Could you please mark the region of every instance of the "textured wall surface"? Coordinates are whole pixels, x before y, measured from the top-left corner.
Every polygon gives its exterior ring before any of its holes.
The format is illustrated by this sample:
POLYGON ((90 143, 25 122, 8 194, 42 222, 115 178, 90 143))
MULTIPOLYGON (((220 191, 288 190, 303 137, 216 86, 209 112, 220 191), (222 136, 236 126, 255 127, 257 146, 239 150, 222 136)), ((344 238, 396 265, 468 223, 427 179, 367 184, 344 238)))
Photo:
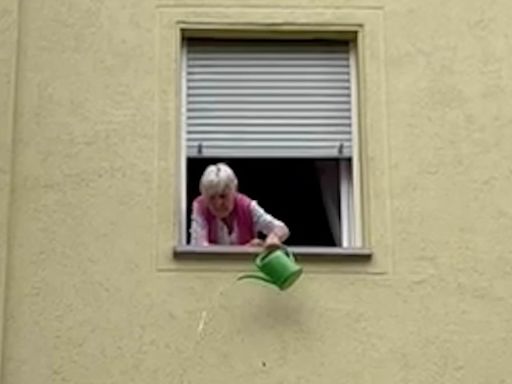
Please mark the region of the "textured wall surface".
POLYGON ((249 383, 512 383, 509 351, 512 347, 512 289, 509 229, 512 225, 512 129, 512 66, 511 2, 503 0, 482 2, 474 0, 430 1, 393 0, 383 1, 219 1, 214 6, 232 17, 252 9, 314 9, 329 16, 332 8, 378 9, 383 21, 385 100, 389 153, 392 265, 385 273, 309 273, 290 291, 283 294, 257 284, 235 284, 233 271, 166 271, 155 268, 158 225, 158 111, 159 14, 194 6, 207 17, 213 1, 43 0, 21 2, 19 15, 14 0, 0 7, 0 261, 4 260, 10 153, 14 153, 13 195, 10 201, 9 253, 6 274, 2 384, 249 383), (13 88, 17 16, 21 25, 15 94, 13 88), (15 100, 15 121, 10 121, 15 100))
MULTIPOLYGON (((0 2, 0 356, 2 352, 4 323, 4 314, 6 291, 6 277, 8 246, 8 230, 10 215, 12 162, 12 139, 14 111, 15 89, 17 50, 18 25, 17 21, 18 7, 17 1, 13 0, 0 2)), ((2 361, 0 357, 0 376, 2 371, 2 361)))

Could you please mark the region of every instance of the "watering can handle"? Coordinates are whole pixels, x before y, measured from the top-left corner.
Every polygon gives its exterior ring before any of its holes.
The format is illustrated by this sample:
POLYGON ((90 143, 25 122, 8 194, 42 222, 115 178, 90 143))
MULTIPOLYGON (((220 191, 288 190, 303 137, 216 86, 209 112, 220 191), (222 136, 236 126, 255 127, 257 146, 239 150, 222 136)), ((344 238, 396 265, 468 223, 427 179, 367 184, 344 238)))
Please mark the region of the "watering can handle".
MULTIPOLYGON (((261 266, 262 260, 268 255, 274 251, 275 250, 268 250, 268 251, 260 253, 256 258, 255 263, 258 267, 261 266)), ((294 262, 295 262, 295 259, 292 253, 286 247, 282 246, 280 249, 294 262)))
POLYGON ((295 262, 295 258, 293 254, 290 252, 288 248, 284 247, 282 249, 291 260, 295 262))
POLYGON ((261 280, 265 282, 273 284, 274 283, 272 279, 271 279, 266 276, 258 274, 245 274, 238 277, 237 280, 250 279, 256 279, 261 280))

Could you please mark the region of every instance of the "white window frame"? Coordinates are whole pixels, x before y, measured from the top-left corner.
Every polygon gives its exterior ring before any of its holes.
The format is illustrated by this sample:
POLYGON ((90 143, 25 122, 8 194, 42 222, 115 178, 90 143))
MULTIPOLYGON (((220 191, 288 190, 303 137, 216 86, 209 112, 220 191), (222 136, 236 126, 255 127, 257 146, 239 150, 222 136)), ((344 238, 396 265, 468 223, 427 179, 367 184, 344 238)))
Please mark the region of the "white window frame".
MULTIPOLYGON (((340 201, 341 247, 329 247, 332 248, 362 248, 362 226, 361 193, 359 173, 360 167, 359 140, 359 114, 357 64, 357 47, 355 41, 350 41, 349 49, 351 96, 352 145, 351 169, 347 169, 346 161, 340 160, 339 165, 340 185, 338 186, 340 201), (346 182, 341 181, 346 179, 346 182)), ((181 212, 179 238, 179 244, 187 246, 187 233, 188 229, 187 222, 187 187, 188 183, 187 164, 187 105, 186 101, 187 89, 187 39, 184 38, 181 45, 181 112, 180 127, 181 131, 180 154, 180 168, 181 174, 180 207, 181 212)))

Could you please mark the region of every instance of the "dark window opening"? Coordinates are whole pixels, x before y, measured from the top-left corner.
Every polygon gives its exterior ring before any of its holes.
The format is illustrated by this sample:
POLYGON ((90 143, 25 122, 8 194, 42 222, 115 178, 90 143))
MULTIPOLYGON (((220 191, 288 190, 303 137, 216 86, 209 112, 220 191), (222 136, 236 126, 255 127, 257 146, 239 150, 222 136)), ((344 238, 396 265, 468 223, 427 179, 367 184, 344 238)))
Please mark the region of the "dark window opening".
POLYGON ((240 191, 256 201, 270 214, 286 223, 290 230, 291 235, 286 242, 287 245, 298 246, 336 246, 335 241, 332 235, 323 201, 320 181, 314 159, 234 159, 188 158, 187 163, 187 244, 189 240, 191 205, 193 199, 199 195, 199 180, 206 167, 210 164, 224 161, 233 169, 238 178, 240 191))

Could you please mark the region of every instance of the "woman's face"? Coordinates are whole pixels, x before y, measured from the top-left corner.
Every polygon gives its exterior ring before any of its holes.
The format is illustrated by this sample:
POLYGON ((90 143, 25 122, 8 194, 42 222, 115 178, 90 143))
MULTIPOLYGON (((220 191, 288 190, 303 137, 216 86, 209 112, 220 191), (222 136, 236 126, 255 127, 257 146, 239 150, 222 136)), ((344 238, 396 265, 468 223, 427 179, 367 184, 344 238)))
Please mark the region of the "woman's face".
POLYGON ((225 218, 230 214, 234 207, 235 191, 231 189, 224 190, 220 193, 212 194, 207 197, 208 207, 210 210, 217 218, 221 219, 225 218))

